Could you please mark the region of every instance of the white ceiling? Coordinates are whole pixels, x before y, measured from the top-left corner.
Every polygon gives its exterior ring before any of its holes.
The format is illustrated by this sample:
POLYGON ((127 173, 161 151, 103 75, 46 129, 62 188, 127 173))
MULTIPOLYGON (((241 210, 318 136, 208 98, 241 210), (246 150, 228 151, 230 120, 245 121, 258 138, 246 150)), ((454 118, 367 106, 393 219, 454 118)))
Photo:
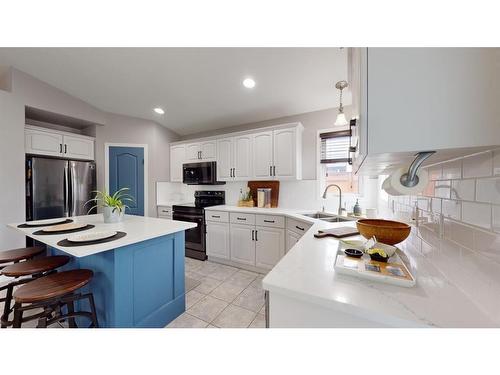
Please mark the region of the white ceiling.
MULTIPOLYGON (((0 48, 0 63, 12 66, 36 77, 105 111, 154 120, 182 135, 334 107, 338 106, 338 93, 334 88, 334 82, 347 78, 347 50, 336 48, 0 48), (257 84, 252 90, 242 87, 242 80, 246 77, 253 77, 257 84), (164 108, 166 113, 163 117, 153 113, 152 109, 157 106, 164 108)), ((351 104, 350 93, 345 93, 344 104, 351 104)))

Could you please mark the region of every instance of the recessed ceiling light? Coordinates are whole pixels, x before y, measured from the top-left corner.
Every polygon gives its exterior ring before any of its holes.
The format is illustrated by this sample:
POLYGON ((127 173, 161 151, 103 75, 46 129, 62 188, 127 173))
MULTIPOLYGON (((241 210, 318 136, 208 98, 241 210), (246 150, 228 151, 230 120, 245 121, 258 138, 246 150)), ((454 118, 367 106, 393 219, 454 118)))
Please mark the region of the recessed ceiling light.
POLYGON ((255 81, 251 78, 247 78, 243 80, 243 85, 247 88, 251 88, 255 87, 255 81))
POLYGON ((163 108, 158 107, 154 108, 154 112, 158 114, 162 115, 166 112, 162 109, 163 108))

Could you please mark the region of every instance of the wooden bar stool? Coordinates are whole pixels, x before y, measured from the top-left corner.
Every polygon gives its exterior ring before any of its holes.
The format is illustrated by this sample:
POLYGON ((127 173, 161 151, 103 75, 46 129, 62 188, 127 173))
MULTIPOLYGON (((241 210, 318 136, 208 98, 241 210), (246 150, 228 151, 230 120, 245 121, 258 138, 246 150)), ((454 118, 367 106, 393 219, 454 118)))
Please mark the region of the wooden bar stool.
POLYGON ((20 328, 23 323, 34 320, 38 320, 37 328, 44 328, 52 324, 68 320, 70 328, 76 327, 75 317, 87 317, 91 322, 89 327, 98 327, 97 318, 93 295, 92 293, 82 294, 74 292, 88 284, 93 276, 93 271, 85 269, 75 269, 77 270, 66 271, 53 274, 39 278, 16 289, 13 294, 15 302, 13 310, 14 311, 13 328, 20 328), (74 302, 87 300, 90 306, 90 311, 75 311, 74 306, 74 302), (30 310, 43 308, 43 311, 27 317, 23 317, 23 313, 30 310), (62 311, 65 306, 67 310, 67 314, 62 311))
POLYGON ((32 247, 21 248, 3 251, 0 251, 0 269, 4 268, 7 265, 4 263, 17 263, 23 260, 27 260, 31 259, 45 251, 45 247, 37 246, 32 247))
POLYGON ((22 262, 11 264, 5 267, 0 272, 5 276, 12 277, 16 279, 5 286, 0 287, 0 290, 7 290, 5 298, 0 298, 0 302, 4 302, 4 309, 0 319, 1 328, 5 328, 14 322, 9 321, 9 316, 12 311, 11 306, 12 294, 15 287, 29 282, 41 277, 57 272, 57 268, 61 267, 69 262, 70 258, 69 256, 51 256, 49 257, 45 257, 33 259, 22 262))

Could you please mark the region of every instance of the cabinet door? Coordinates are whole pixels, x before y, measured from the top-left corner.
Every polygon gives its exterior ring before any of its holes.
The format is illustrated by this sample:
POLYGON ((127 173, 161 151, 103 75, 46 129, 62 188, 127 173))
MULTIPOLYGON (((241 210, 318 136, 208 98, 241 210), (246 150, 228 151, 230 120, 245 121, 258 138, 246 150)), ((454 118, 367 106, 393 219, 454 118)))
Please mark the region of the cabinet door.
POLYGON ((215 161, 217 156, 216 149, 217 151, 217 142, 216 140, 212 140, 210 141, 206 141, 201 143, 200 146, 200 156, 202 160, 207 161, 215 161))
POLYGON ((296 179, 296 164, 297 158, 296 151, 296 128, 291 129, 275 130, 273 136, 273 158, 274 162, 273 167, 273 176, 277 179, 296 179))
POLYGON ((252 135, 252 141, 253 179, 257 179, 266 180, 272 179, 273 151, 273 131, 263 132, 252 135))
POLYGON ((232 168, 233 168, 232 162, 233 148, 233 138, 225 138, 217 140, 217 179, 220 181, 226 181, 233 180, 232 168))
POLYGON ((286 252, 288 252, 299 240, 301 236, 293 231, 287 230, 286 233, 286 252))
POLYGON ((42 131, 35 130, 31 129, 25 129, 25 152, 31 154, 36 154, 52 156, 63 156, 63 137, 61 134, 42 131))
POLYGON ((254 226, 238 224, 230 224, 230 251, 231 261, 238 262, 250 265, 255 265, 255 242, 252 238, 253 232, 256 228, 254 226))
POLYGON ((256 242, 255 263, 257 267, 270 269, 274 267, 279 260, 285 255, 285 242, 284 229, 261 227, 256 227, 256 242))
POLYGON ((233 164, 234 170, 234 176, 236 180, 248 180, 252 178, 252 135, 241 136, 235 137, 233 142, 234 146, 234 152, 233 150, 234 160, 233 164))
POLYGON ((63 138, 63 145, 64 143, 63 153, 64 157, 75 159, 94 160, 94 140, 86 138, 76 137, 64 135, 63 138))
POLYGON ((230 259, 230 243, 229 228, 229 224, 225 223, 221 223, 207 222, 206 225, 207 232, 206 235, 206 250, 208 257, 212 256, 225 259, 230 259))
POLYGON ((192 143, 194 144, 189 144, 185 145, 186 151, 186 155, 185 157, 186 161, 190 162, 197 161, 201 160, 201 148, 199 143, 192 143))
POLYGON ((170 178, 171 182, 182 182, 183 177, 183 173, 182 166, 185 160, 185 145, 177 145, 175 146, 171 146, 170 151, 170 178))

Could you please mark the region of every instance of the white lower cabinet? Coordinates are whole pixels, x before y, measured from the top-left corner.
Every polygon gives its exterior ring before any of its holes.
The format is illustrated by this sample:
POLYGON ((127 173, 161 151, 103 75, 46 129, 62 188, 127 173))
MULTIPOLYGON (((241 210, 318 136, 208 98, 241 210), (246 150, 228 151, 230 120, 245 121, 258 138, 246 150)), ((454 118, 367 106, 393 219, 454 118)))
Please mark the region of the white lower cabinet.
POLYGON ((285 242, 284 229, 261 227, 256 227, 255 256, 255 265, 258 267, 269 269, 273 268, 277 263, 285 254, 285 242))
POLYGON ((290 230, 287 230, 286 233, 286 252, 287 252, 298 242, 301 237, 302 236, 290 230))
POLYGON ((251 225, 239 224, 230 224, 230 247, 231 261, 238 262, 249 265, 255 265, 255 255, 256 251, 255 246, 254 235, 255 227, 251 225))
POLYGON ((206 222, 206 229, 207 230, 206 237, 206 249, 207 255, 229 260, 231 256, 230 247, 230 238, 229 223, 210 222, 206 222))

